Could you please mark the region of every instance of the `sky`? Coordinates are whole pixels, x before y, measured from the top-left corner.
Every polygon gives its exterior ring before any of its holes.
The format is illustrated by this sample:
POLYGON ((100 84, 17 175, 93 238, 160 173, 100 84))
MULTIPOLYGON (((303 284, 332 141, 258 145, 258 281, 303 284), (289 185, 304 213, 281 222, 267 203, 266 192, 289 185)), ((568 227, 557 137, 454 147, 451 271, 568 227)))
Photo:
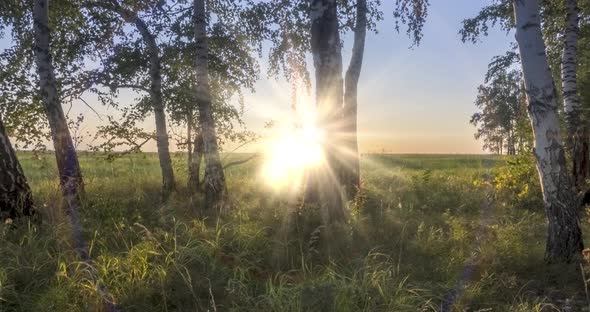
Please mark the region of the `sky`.
MULTIPOLYGON (((483 153, 480 142, 474 139, 475 127, 469 123, 470 116, 477 110, 473 103, 476 96, 477 86, 482 83, 489 62, 493 56, 504 54, 514 36, 493 28, 479 44, 462 43, 458 34, 463 19, 474 16, 490 0, 432 0, 420 46, 410 48, 411 42, 403 31, 399 34, 395 32, 392 14, 394 0, 382 0, 385 19, 378 24, 379 34, 369 33, 366 40, 364 60, 358 93, 359 112, 358 120, 360 152, 468 154, 483 153)), ((256 93, 247 93, 245 97, 246 106, 244 120, 248 129, 263 134, 265 121, 280 119, 292 113, 290 99, 290 87, 284 80, 266 77, 266 64, 261 60, 262 75, 255 87, 256 93)), ((70 116, 85 113, 84 131, 92 133, 97 124, 101 123, 98 117, 82 103, 75 103, 70 116)), ((353 37, 349 34, 344 36, 343 57, 345 69, 348 63, 353 37)), ((257 152, 265 142, 263 140, 243 147, 240 152, 257 152)), ((113 113, 109 109, 99 106, 93 98, 85 98, 100 114, 113 113)), ((126 92, 121 99, 131 101, 135 95, 131 92, 126 92)), ((143 124, 149 130, 153 129, 153 116, 143 124)), ((8 47, 9 39, 0 39, 0 48, 8 47)), ((147 151, 155 151, 155 143, 146 146, 147 151)))
MULTIPOLYGON (((491 58, 507 51, 514 36, 500 30, 491 30, 489 35, 477 44, 461 42, 458 32, 463 19, 475 16, 482 7, 489 4, 488 0, 432 0, 421 44, 417 47, 410 48, 411 42, 403 31, 399 34, 395 33, 392 13, 394 0, 383 0, 384 19, 378 26, 379 34, 370 33, 367 37, 362 74, 359 83, 359 113, 358 117, 359 145, 362 152, 471 154, 482 153, 482 142, 474 140, 475 127, 469 123, 470 116, 476 111, 474 104, 477 88, 482 82, 491 58)), ((290 90, 286 84, 262 79, 257 85, 257 92, 247 97, 248 108, 246 120, 251 127, 260 127, 265 119, 272 118, 271 114, 288 113, 290 108, 289 94, 284 94, 284 90, 290 90)), ((344 37, 343 57, 345 67, 348 63, 353 38, 351 34, 344 37)))

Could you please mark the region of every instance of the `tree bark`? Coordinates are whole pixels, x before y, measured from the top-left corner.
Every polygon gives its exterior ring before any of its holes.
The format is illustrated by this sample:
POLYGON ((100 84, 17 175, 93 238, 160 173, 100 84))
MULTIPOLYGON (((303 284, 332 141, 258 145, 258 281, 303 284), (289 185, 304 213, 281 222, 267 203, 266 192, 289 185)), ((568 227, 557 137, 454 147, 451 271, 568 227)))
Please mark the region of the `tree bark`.
POLYGON ((195 94, 199 112, 200 135, 202 136, 203 150, 205 165, 205 170, 203 182, 205 197, 205 208, 208 210, 214 209, 219 210, 224 207, 223 202, 226 191, 225 177, 219 154, 219 150, 213 115, 211 93, 209 81, 208 59, 207 24, 207 15, 205 5, 205 0, 194 0, 194 29, 196 56, 195 62, 196 80, 195 94))
MULTIPOLYGON (((77 156, 62 108, 56 84, 55 72, 50 51, 51 32, 48 23, 48 0, 35 0, 33 7, 34 39, 34 52, 38 75, 41 99, 45 109, 49 123, 56 156, 57 166, 60 177, 60 184, 65 203, 65 211, 70 220, 72 235, 73 246, 82 261, 91 265, 91 260, 82 233, 82 227, 79 214, 79 196, 83 191, 83 181, 77 156)), ((97 286, 97 290, 105 302, 106 311, 118 312, 120 310, 100 280, 91 272, 92 280, 97 286)))
POLYGON ((568 262, 578 256, 583 248, 583 244, 577 207, 577 202, 571 178, 567 171, 564 149, 561 142, 556 91, 553 79, 548 64, 541 28, 539 0, 513 0, 516 24, 516 38, 519 48, 528 104, 528 110, 532 125, 535 145, 534 150, 538 172, 540 177, 548 224, 548 236, 545 257, 548 262, 568 262))
POLYGON ((189 167, 189 177, 188 186, 190 194, 197 194, 200 190, 201 185, 200 182, 200 166, 202 161, 203 155, 203 142, 201 133, 200 132, 196 134, 194 139, 193 148, 194 148, 193 153, 189 167))
POLYGON ((84 260, 88 259, 86 248, 82 235, 79 213, 79 207, 78 198, 83 182, 77 155, 73 144, 57 91, 55 75, 50 50, 50 30, 48 26, 48 0, 35 0, 33 10, 34 32, 34 51, 38 74, 41 98, 48 118, 54 147, 62 192, 66 203, 66 213, 69 217, 72 226, 74 247, 84 260))
POLYGON ((162 191, 165 200, 175 188, 175 182, 174 173, 169 148, 169 141, 166 122, 166 116, 163 103, 161 69, 160 50, 153 35, 150 31, 146 24, 135 12, 125 9, 118 2, 113 1, 112 6, 105 4, 98 3, 97 5, 114 11, 118 14, 128 23, 134 24, 146 45, 150 64, 149 70, 150 82, 149 92, 154 113, 156 128, 156 140, 160 166, 162 174, 162 191))
POLYGON ((190 172, 190 165, 191 167, 193 153, 192 148, 192 137, 193 123, 193 119, 190 113, 188 114, 187 115, 187 145, 188 157, 187 162, 189 170, 189 174, 190 172))
POLYGON ((577 191, 581 191, 585 185, 589 169, 589 140, 588 127, 581 121, 582 109, 577 90, 577 51, 579 31, 579 10, 576 0, 565 0, 566 12, 566 26, 564 36, 564 46, 562 56, 561 68, 562 84, 562 94, 564 102, 564 108, 568 133, 567 146, 573 162, 572 171, 573 180, 577 191))
POLYGON ((367 23, 367 5, 366 0, 357 0, 356 5, 356 21, 353 46, 351 59, 345 77, 344 109, 343 112, 343 128, 344 144, 345 150, 343 154, 344 159, 344 165, 342 169, 342 181, 346 188, 349 196, 353 197, 360 186, 360 170, 357 135, 357 124, 358 84, 361 72, 364 52, 367 23))
POLYGON ((34 51, 39 79, 40 92, 49 123, 56 156, 57 165, 60 177, 60 183, 62 187, 71 183, 77 196, 79 192, 83 192, 83 180, 77 156, 60 100, 57 89, 52 57, 49 48, 51 34, 48 25, 48 4, 47 0, 36 0, 34 4, 33 12, 35 39, 35 44, 34 51))
POLYGON ((35 211, 32 193, 19 161, 8 137, 0 115, 0 222, 4 222, 10 219, 15 220, 23 216, 30 216, 34 215, 35 211))
POLYGON ((316 99, 319 117, 319 125, 325 132, 324 152, 326 160, 326 166, 312 171, 308 179, 306 197, 312 201, 318 200, 323 209, 325 218, 329 221, 346 219, 343 200, 344 191, 341 186, 340 173, 342 166, 342 161, 338 158, 340 137, 342 128, 343 89, 342 68, 342 59, 339 32, 336 0, 310 0, 311 38, 311 50, 315 69, 316 85, 316 99))

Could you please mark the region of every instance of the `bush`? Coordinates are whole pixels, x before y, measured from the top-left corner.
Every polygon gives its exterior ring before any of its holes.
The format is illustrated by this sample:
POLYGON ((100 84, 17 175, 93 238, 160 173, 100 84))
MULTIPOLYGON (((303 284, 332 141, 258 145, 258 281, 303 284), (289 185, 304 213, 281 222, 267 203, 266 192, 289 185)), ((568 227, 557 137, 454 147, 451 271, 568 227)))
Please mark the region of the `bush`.
POLYGON ((533 156, 517 156, 506 161, 506 166, 499 167, 494 170, 492 183, 494 187, 496 200, 500 202, 505 207, 512 207, 522 209, 530 209, 538 211, 542 209, 543 205, 541 189, 537 170, 533 156))

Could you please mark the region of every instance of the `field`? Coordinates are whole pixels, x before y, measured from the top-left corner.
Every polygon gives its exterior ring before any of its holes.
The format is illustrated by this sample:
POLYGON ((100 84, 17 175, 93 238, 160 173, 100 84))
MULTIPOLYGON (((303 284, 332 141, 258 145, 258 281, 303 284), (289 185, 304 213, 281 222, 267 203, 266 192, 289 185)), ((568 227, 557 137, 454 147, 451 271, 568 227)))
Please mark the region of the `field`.
MULTIPOLYGON (((300 209, 297 199, 269 190, 260 179, 257 161, 230 168, 227 173, 232 211, 229 216, 216 220, 199 218, 198 201, 191 202, 186 191, 186 157, 181 154, 173 155, 179 190, 165 205, 159 204, 160 179, 156 156, 151 154, 130 155, 111 162, 96 154, 84 154, 80 157, 87 188, 82 213, 84 233, 94 261, 91 265, 78 261, 69 243, 68 222, 59 209, 60 199, 53 155, 22 153, 20 158, 33 189, 40 216, 40 224, 0 225, 0 311, 102 311, 101 297, 91 276, 96 273, 124 311, 550 311, 589 311, 584 272, 578 265, 554 267, 543 262, 546 226, 536 174, 529 159, 511 159, 489 156, 433 155, 365 155, 362 160, 363 190, 360 197, 350 203, 351 218, 348 224, 332 230, 322 226, 312 206, 300 209)), ((586 233, 590 232, 584 216, 583 225, 586 233)))

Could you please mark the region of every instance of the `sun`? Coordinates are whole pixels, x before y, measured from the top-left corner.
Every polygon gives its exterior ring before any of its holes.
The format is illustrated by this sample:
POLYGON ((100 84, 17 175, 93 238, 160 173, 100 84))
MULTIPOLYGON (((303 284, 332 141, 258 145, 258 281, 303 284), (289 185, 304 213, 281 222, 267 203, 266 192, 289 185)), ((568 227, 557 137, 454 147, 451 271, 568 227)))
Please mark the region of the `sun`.
POLYGON ((300 185, 304 177, 306 170, 309 169, 322 166, 325 162, 325 158, 323 149, 324 139, 324 132, 316 126, 314 117, 307 117, 300 123, 289 121, 280 123, 279 129, 275 129, 273 134, 266 145, 264 156, 265 159, 262 168, 262 175, 267 184, 274 189, 295 189, 300 185))

